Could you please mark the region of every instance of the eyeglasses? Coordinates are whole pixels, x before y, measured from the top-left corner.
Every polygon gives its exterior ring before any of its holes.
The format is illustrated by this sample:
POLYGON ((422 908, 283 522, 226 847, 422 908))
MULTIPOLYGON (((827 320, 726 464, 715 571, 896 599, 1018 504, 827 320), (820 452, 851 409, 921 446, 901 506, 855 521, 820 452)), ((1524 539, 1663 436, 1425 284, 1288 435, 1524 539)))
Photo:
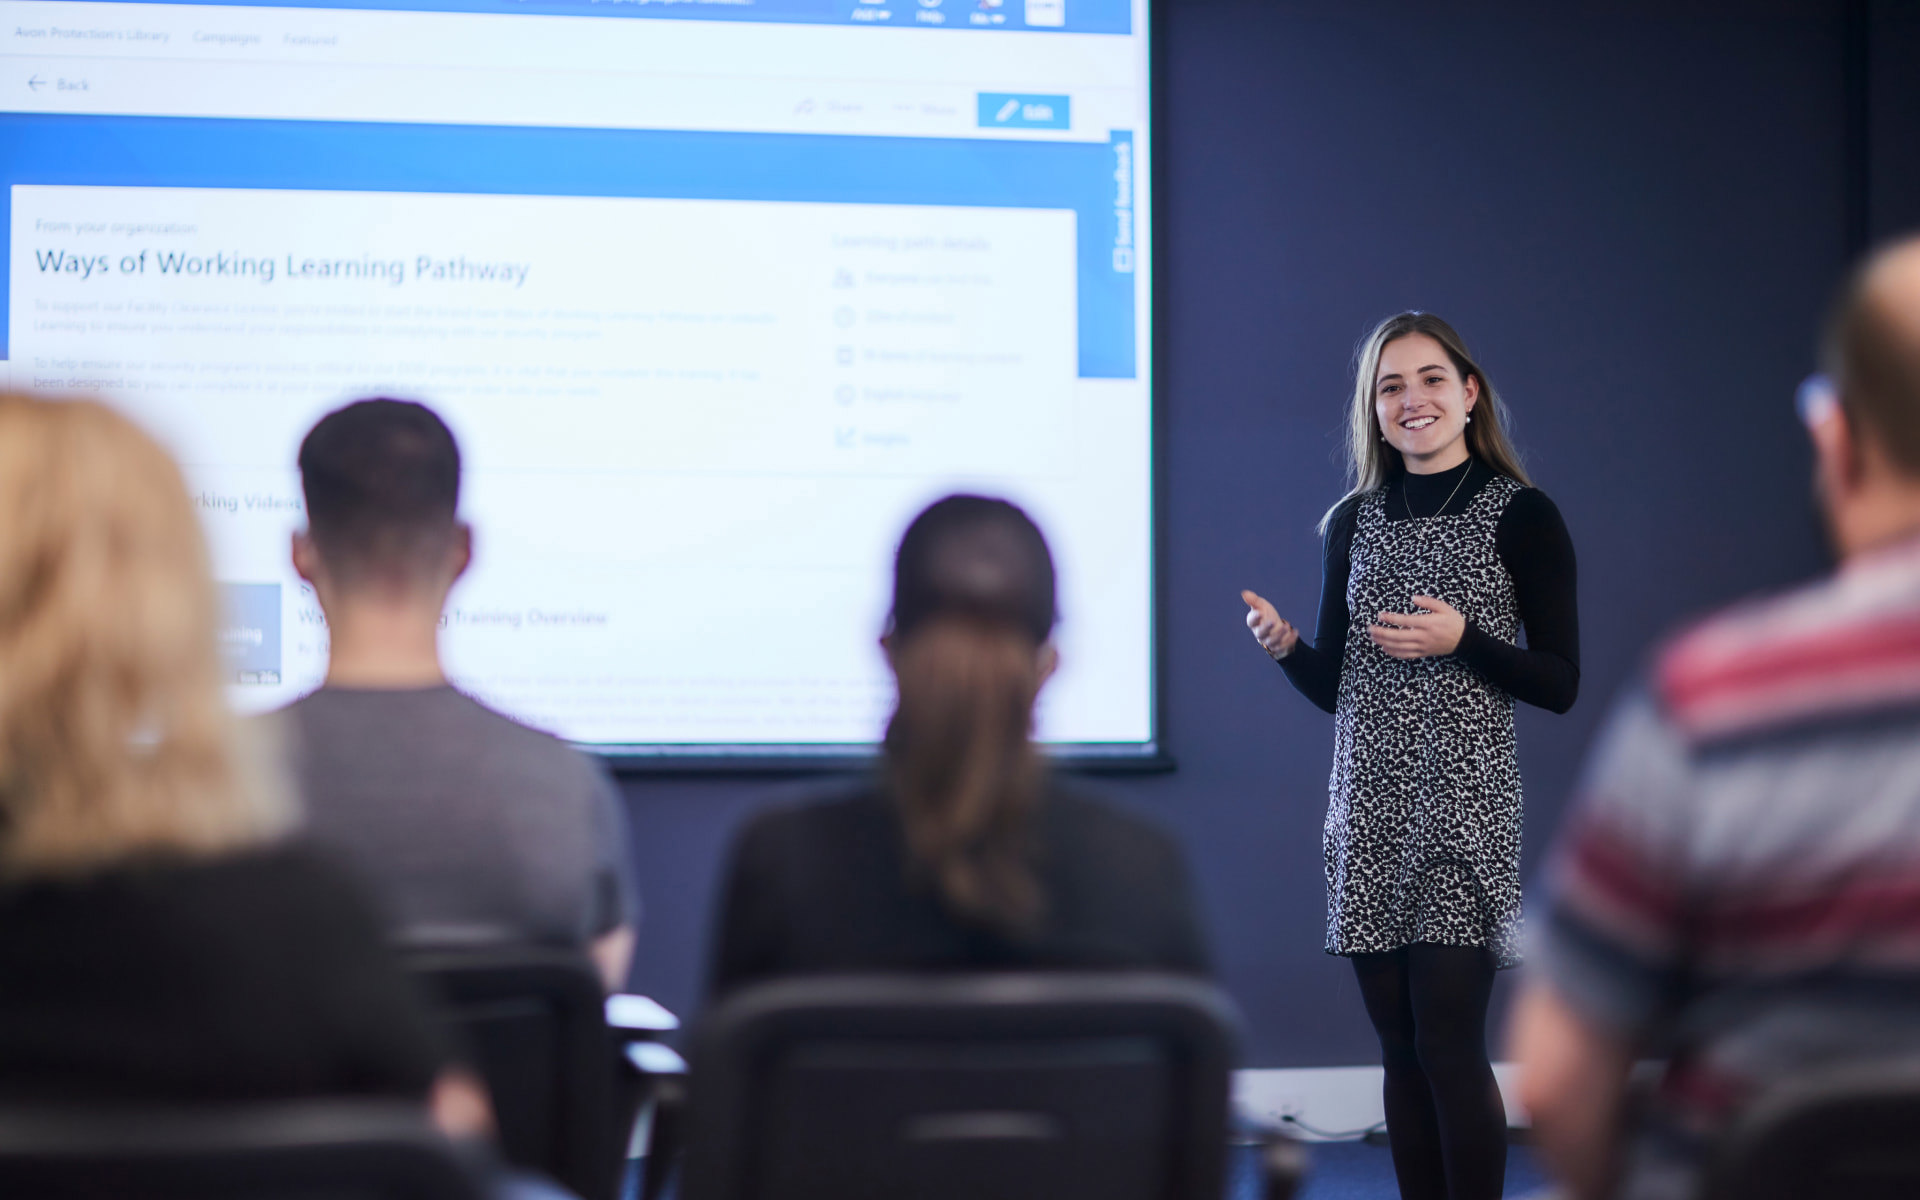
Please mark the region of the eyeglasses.
POLYGON ((1815 372, 1803 380, 1796 391, 1795 408, 1802 423, 1810 428, 1825 420, 1838 406, 1838 397, 1828 377, 1822 373, 1815 372))

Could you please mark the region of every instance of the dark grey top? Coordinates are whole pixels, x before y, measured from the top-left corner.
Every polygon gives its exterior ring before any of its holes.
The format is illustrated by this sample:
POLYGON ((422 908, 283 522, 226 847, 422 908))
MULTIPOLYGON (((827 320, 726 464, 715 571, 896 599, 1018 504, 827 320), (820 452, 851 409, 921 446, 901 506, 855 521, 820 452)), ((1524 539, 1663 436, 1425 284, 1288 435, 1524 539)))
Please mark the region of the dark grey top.
POLYGON ((1046 910, 1038 929, 1019 937, 981 927, 951 914, 928 884, 911 873, 900 820, 884 792, 870 786, 842 798, 761 813, 736 837, 722 887, 710 982, 714 996, 743 985, 790 975, 858 971, 1129 969, 1208 974, 1209 959, 1182 851, 1170 837, 1146 821, 1093 799, 1054 789, 1032 816, 1037 868, 1046 910))
POLYGON ((357 869, 381 903, 396 935, 419 940, 498 940, 578 947, 638 917, 622 806, 611 780, 597 763, 564 743, 500 715, 448 686, 410 690, 322 689, 284 709, 295 777, 306 804, 310 838, 357 869))
POLYGON ((353 883, 335 866, 298 847, 264 847, 210 858, 150 855, 75 877, 0 881, 0 1100, 17 1103, 238 1102, 332 1096, 422 1101, 448 1057, 441 1034, 382 939, 378 921, 353 883))

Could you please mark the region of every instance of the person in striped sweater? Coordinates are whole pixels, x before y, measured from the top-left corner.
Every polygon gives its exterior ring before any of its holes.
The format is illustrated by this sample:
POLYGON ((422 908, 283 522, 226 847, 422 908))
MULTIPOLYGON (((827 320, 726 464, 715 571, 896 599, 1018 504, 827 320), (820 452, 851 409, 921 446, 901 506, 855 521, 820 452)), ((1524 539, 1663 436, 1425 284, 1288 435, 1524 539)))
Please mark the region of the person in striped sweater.
POLYGON ((1620 702, 1598 744, 1548 870, 1545 911, 1510 1034, 1541 1151, 1573 1196, 1691 1197, 1717 1133, 1767 1089, 1811 1068, 1920 1052, 1920 238, 1890 247, 1866 263, 1845 294, 1829 329, 1826 367, 1833 384, 1810 380, 1801 407, 1816 453, 1818 498, 1840 565, 1828 578, 1715 615, 1663 647, 1645 683, 1620 702), (1654 1092, 1630 1119, 1624 1112, 1629 1068, 1638 1057, 1664 1060, 1654 1092))

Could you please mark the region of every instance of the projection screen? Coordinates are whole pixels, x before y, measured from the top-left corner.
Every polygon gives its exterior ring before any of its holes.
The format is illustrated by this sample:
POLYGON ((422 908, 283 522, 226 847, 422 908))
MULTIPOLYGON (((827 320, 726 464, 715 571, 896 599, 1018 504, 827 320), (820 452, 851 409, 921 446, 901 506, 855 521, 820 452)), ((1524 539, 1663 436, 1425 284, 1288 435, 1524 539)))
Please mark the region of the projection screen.
POLYGON ((955 490, 1008 497, 1028 509, 1049 536, 1060 573, 1060 672, 1043 697, 1037 732, 1059 753, 1124 760, 1155 753, 1148 35, 1147 0, 348 0, 274 5, 1 1, 0 162, 10 212, 4 353, 10 385, 47 395, 104 397, 157 434, 184 463, 225 594, 232 695, 244 711, 272 710, 321 685, 328 647, 325 617, 288 562, 289 535, 304 524, 295 450, 316 418, 360 396, 416 398, 441 412, 461 443, 476 559, 446 608, 441 647, 454 685, 517 718, 619 758, 758 758, 869 754, 893 702, 881 651, 893 548, 912 513, 955 490))

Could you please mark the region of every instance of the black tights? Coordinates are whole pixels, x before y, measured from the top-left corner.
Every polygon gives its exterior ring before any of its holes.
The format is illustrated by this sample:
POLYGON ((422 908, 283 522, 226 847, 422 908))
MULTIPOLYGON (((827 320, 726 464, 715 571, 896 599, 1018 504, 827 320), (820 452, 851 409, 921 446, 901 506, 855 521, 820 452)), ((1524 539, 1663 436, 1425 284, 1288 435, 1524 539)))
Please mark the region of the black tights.
POLYGON ((1505 1111, 1488 1056, 1485 1027, 1495 968, 1486 949, 1420 943, 1388 953, 1355 955, 1353 961, 1363 1000, 1381 1044, 1385 1070, 1384 1103, 1394 1167, 1402 1200, 1497 1200, 1502 1195, 1506 1156, 1505 1111))

